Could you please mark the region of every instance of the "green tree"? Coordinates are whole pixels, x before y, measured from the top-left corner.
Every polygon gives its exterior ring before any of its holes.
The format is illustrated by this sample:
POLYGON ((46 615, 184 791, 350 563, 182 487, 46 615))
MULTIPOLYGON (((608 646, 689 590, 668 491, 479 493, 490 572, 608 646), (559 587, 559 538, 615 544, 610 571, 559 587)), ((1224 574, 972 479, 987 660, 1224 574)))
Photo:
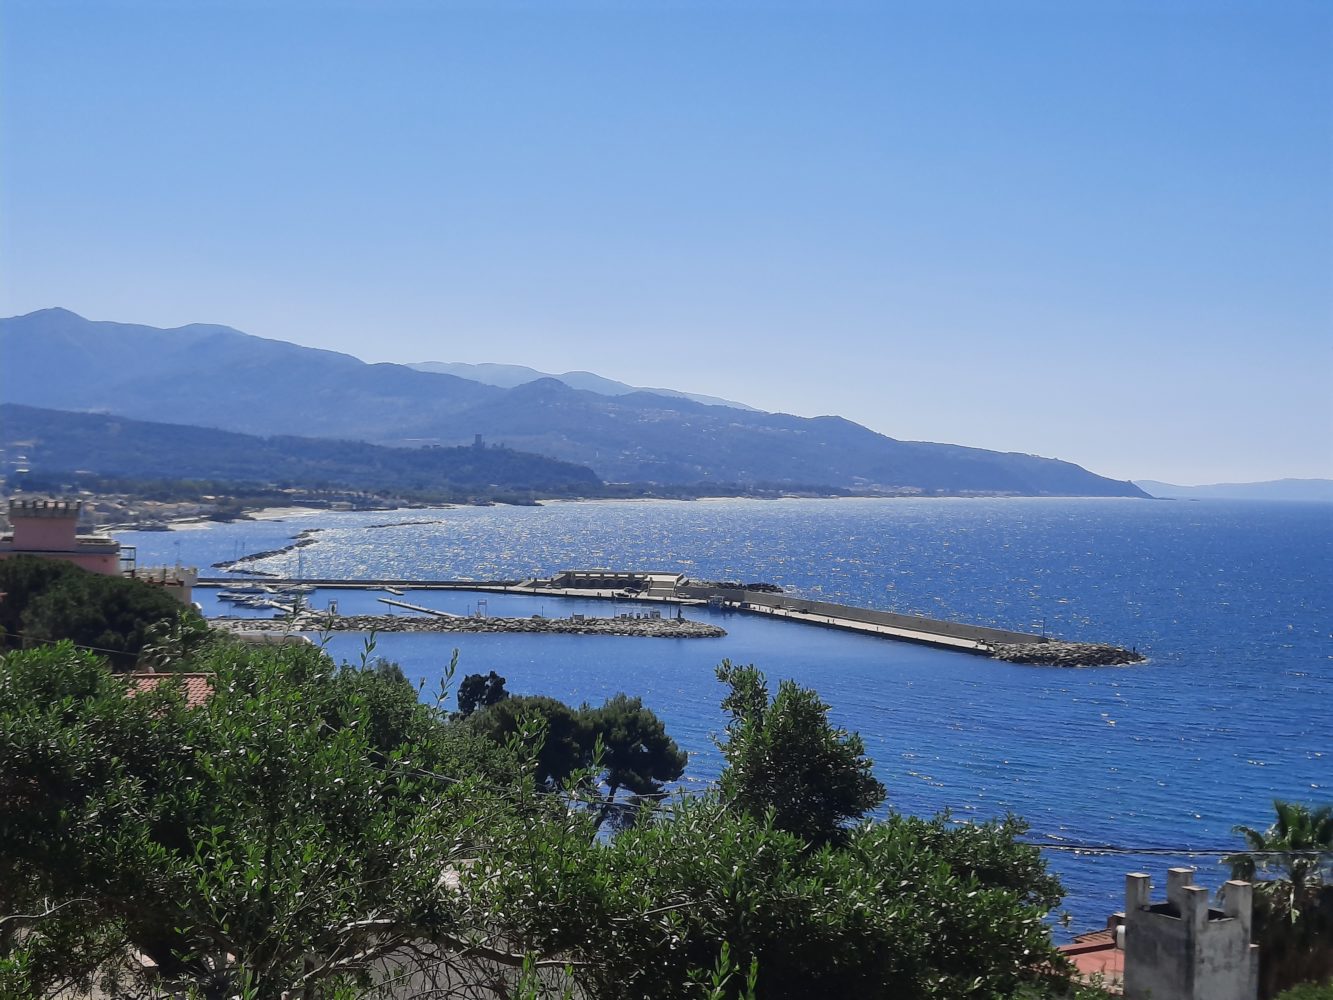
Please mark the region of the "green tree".
POLYGON ((164 672, 200 653, 211 644, 228 641, 226 637, 210 628, 207 622, 191 609, 186 609, 178 606, 175 619, 162 619, 147 628, 137 664, 141 668, 164 672))
POLYGON ((718 743, 727 763, 719 783, 724 796, 735 808, 757 818, 772 810, 774 825, 816 846, 844 840, 847 822, 859 819, 882 802, 887 790, 872 774, 873 762, 866 756, 861 736, 833 726, 828 719, 829 706, 812 691, 785 680, 770 703, 766 678, 753 666, 737 666, 726 660, 717 668, 717 678, 730 687, 722 705, 731 715, 725 740, 718 743))
POLYGON ((150 956, 168 982, 188 983, 206 997, 331 997, 383 964, 448 959, 457 974, 479 981, 501 968, 521 969, 523 957, 491 937, 496 922, 475 911, 461 884, 469 870, 524 826, 532 830, 575 822, 537 797, 520 811, 521 785, 498 786, 472 766, 476 737, 420 706, 403 742, 387 750, 377 745, 372 692, 384 677, 348 676, 314 648, 219 649, 192 666, 212 673, 214 694, 203 707, 187 709, 178 691, 134 695, 94 657, 64 646, 7 655, 0 678, 0 915, 14 925, 0 952, 43 995, 68 980, 86 984, 115 970, 102 946, 107 940, 150 956), (77 920, 77 936, 61 924, 64 915, 77 920))
POLYGON ((12 646, 66 640, 103 651, 118 669, 132 669, 145 645, 152 643, 174 627, 192 632, 202 620, 192 608, 186 608, 161 587, 130 578, 93 573, 67 563, 24 556, 0 561, 0 590, 7 594, 0 606, 0 619, 12 646))
MULTIPOLYGON (((568 843, 538 854, 526 881, 505 881, 491 905, 536 928, 541 951, 580 955, 579 984, 590 997, 698 998, 701 978, 718 966, 725 946, 733 969, 757 969, 754 995, 762 1000, 803 1000, 810 997, 883 998, 887 1000, 954 1000, 959 997, 1011 1000, 1024 987, 1033 997, 1059 995, 1069 983, 1051 946, 1044 901, 1007 885, 1040 861, 1037 850, 1013 841, 1021 826, 982 824, 975 830, 896 817, 851 834, 847 846, 811 849, 806 841, 709 796, 684 797, 608 842, 568 843), (980 848, 983 863, 970 863, 980 848)), ((746 989, 739 976, 728 997, 746 989)))
POLYGON ((608 820, 621 827, 631 822, 639 806, 659 799, 666 783, 680 779, 687 759, 658 717, 638 699, 621 693, 596 708, 586 705, 573 709, 559 701, 543 696, 510 696, 470 716, 473 726, 502 746, 534 723, 540 731, 540 745, 536 751, 536 777, 544 788, 554 790, 587 771, 584 791, 597 790, 593 805, 598 827, 608 820), (629 791, 630 797, 622 801, 620 792, 629 791))
POLYGON ((523 732, 536 730, 539 734, 538 745, 535 749, 534 774, 539 785, 547 791, 557 790, 574 774, 591 766, 594 738, 583 714, 556 699, 545 696, 511 696, 469 716, 469 722, 476 731, 485 736, 498 746, 506 746, 523 732))
POLYGON ((1289 883, 1283 880, 1257 882, 1254 888, 1253 939, 1259 946, 1260 974, 1260 998, 1270 997, 1280 991, 1304 982, 1323 982, 1333 980, 1333 885, 1306 885, 1300 896, 1293 897, 1289 883))
POLYGON ((667 733, 665 726, 652 711, 644 706, 640 698, 619 693, 594 710, 584 705, 580 712, 595 742, 590 757, 601 766, 601 783, 605 791, 599 810, 599 824, 612 818, 620 828, 631 822, 638 804, 655 801, 661 797, 666 783, 678 780, 684 772, 687 756, 667 733), (633 795, 628 802, 620 803, 616 797, 623 788, 633 795))
POLYGON ((401 746, 429 739, 437 721, 431 714, 422 710, 418 689, 411 684, 398 664, 382 658, 367 659, 360 669, 344 668, 331 674, 329 682, 333 689, 326 702, 325 725, 334 730, 342 725, 341 718, 346 702, 365 703, 367 721, 366 739, 376 751, 386 754, 401 746))
POLYGON ((1249 853, 1233 855, 1226 859, 1231 866, 1234 878, 1253 880, 1257 872, 1278 871, 1290 885, 1293 899, 1300 897, 1307 885, 1322 884, 1333 869, 1333 804, 1315 807, 1274 799, 1275 821, 1263 832, 1247 826, 1236 826, 1233 831, 1244 836, 1249 853))
POLYGON ((486 675, 476 674, 468 674, 459 685, 458 694, 459 711, 464 717, 469 716, 479 709, 488 707, 508 697, 509 693, 505 689, 505 678, 492 671, 486 675))
POLYGON ((45 592, 58 582, 69 578, 83 571, 71 563, 28 556, 16 556, 0 561, 0 591, 5 595, 0 601, 0 626, 9 645, 17 648, 22 645, 22 616, 33 599, 45 592))

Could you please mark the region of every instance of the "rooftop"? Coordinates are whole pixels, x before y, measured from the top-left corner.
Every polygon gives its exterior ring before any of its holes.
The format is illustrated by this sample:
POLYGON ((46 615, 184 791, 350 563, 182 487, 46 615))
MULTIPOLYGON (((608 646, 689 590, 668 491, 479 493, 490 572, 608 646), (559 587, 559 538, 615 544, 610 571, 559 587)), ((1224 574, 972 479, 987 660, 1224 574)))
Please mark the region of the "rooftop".
POLYGON ((131 696, 141 692, 152 692, 164 683, 180 685, 188 708, 194 708, 203 705, 213 694, 213 675, 203 673, 171 672, 164 673, 134 672, 126 675, 129 682, 131 696))
POLYGON ((1124 951, 1117 947, 1115 928, 1110 927, 1079 935, 1070 943, 1059 946, 1057 950, 1074 965, 1080 978, 1089 981, 1099 978, 1103 986, 1115 991, 1122 985, 1124 970, 1124 951))

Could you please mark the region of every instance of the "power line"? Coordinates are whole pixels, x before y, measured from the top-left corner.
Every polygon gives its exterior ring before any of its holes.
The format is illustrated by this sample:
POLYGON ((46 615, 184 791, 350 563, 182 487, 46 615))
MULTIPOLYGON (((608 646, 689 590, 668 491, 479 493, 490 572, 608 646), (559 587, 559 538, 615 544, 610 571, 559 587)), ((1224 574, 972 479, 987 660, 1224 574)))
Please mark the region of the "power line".
MULTIPOLYGON (((58 645, 62 643, 67 643, 77 649, 120 656, 127 655, 129 650, 115 650, 81 644, 68 639, 56 640, 35 637, 19 632, 9 632, 8 635, 18 637, 30 642, 43 643, 49 645, 58 645)), ((20 652, 23 650, 12 650, 9 652, 20 652)))
POLYGON ((1160 846, 1143 847, 1103 844, 1084 844, 1059 842, 1018 841, 1023 844, 1044 850, 1063 851, 1084 854, 1108 854, 1202 857, 1216 855, 1262 857, 1290 857, 1333 858, 1333 849, 1252 850, 1233 848, 1164 847, 1160 846))

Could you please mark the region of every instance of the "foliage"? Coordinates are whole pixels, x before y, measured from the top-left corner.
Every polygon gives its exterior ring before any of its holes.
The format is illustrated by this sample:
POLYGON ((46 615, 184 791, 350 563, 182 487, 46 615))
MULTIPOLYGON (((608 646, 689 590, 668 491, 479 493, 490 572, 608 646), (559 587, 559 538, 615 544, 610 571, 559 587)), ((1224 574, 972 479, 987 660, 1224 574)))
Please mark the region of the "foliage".
POLYGON ((325 726, 336 727, 339 723, 338 715, 346 701, 364 702, 367 713, 366 740, 374 750, 387 754, 402 746, 428 739, 436 721, 431 714, 422 711, 417 690, 406 677, 399 666, 393 662, 378 658, 364 663, 361 669, 343 669, 332 674, 329 681, 333 689, 326 709, 325 726))
POLYGON ((1243 825, 1234 829, 1245 838, 1247 851, 1224 859, 1231 865, 1233 878, 1254 881, 1258 873, 1276 873, 1276 880, 1256 882, 1254 898, 1254 938, 1260 946, 1260 995, 1266 997, 1306 980, 1333 978, 1333 876, 1333 805, 1314 806, 1274 800, 1275 822, 1263 832, 1243 825))
POLYGON ((0 602, 0 625, 6 638, 18 645, 23 629, 22 616, 33 600, 59 583, 73 577, 82 570, 71 563, 28 556, 15 556, 0 561, 0 589, 5 595, 0 602))
POLYGON ((523 732, 540 731, 540 743, 534 750, 534 776, 538 785, 548 791, 557 790, 574 774, 591 765, 591 751, 594 741, 585 718, 578 711, 555 699, 545 696, 512 696, 468 717, 469 724, 479 733, 500 747, 506 745, 523 732))
POLYGON ((226 637, 210 628, 207 622, 191 609, 186 609, 178 605, 176 618, 158 621, 147 629, 137 665, 144 669, 166 672, 172 670, 175 665, 199 654, 209 646, 228 641, 226 637))
POLYGON ((93 573, 68 563, 25 556, 0 561, 0 590, 7 594, 0 606, 0 622, 13 645, 67 640, 104 651, 115 666, 126 670, 135 664, 144 646, 173 625, 191 632, 202 619, 160 587, 136 579, 93 573))
MULTIPOLYGON (((964 867, 953 867, 922 841, 922 833, 946 839, 961 835, 945 826, 929 831, 916 822, 892 817, 875 836, 851 835, 848 847, 810 850, 805 842, 767 822, 731 810, 715 796, 687 798, 606 843, 566 844, 538 856, 527 885, 512 883, 497 905, 520 916, 544 949, 578 951, 590 959, 578 976, 591 996, 698 997, 692 975, 716 968, 725 943, 733 969, 758 968, 754 995, 765 1000, 830 996, 901 998, 1010 997, 1025 984, 1041 995, 1059 978, 1042 907, 964 867), (589 943, 604 938, 610 928, 614 938, 607 948, 589 954, 589 943)), ((1022 867, 1034 862, 1036 849, 1013 845, 1022 867)), ((965 842, 954 853, 967 854, 965 842)))
POLYGON ((529 724, 539 725, 543 743, 536 752, 536 779, 548 790, 558 789, 584 772, 593 777, 601 791, 594 805, 600 824, 610 819, 623 826, 631 822, 639 803, 661 798, 665 784, 680 778, 687 759, 655 714, 638 699, 621 693, 596 708, 585 705, 575 709, 545 696, 509 696, 470 716, 473 726, 498 744, 505 744, 529 724), (617 797, 622 789, 632 796, 624 802, 617 797))
POLYGON ((678 780, 684 772, 687 756, 667 733, 664 725, 651 710, 643 706, 641 699, 618 693, 596 710, 585 705, 579 710, 595 740, 591 756, 593 764, 601 769, 601 782, 606 790, 600 809, 600 818, 603 822, 614 814, 620 826, 629 823, 635 803, 658 800, 662 796, 665 783, 678 780), (617 794, 622 788, 633 794, 627 809, 618 809, 617 794))
POLYGON ((739 810, 757 818, 772 810, 774 825, 816 846, 842 840, 847 822, 858 819, 882 802, 887 790, 872 774, 873 762, 866 756, 860 736, 832 726, 828 719, 829 707, 812 691, 785 680, 770 703, 765 676, 752 666, 737 666, 725 660, 717 669, 718 678, 731 687, 722 705, 731 715, 726 740, 718 744, 727 762, 720 783, 724 797, 739 810))
POLYGON ((1260 945, 1260 997, 1269 997, 1284 989, 1306 981, 1333 980, 1333 885, 1306 885, 1298 896, 1293 896, 1289 883, 1282 880, 1256 883, 1254 897, 1254 941, 1260 945))
POLYGON ((1233 878, 1253 880, 1257 872, 1279 871, 1292 886, 1292 898, 1296 899, 1307 884, 1319 884, 1333 880, 1333 804, 1316 807, 1274 799, 1275 821, 1267 830, 1262 832, 1246 826, 1237 826, 1234 830, 1245 838, 1248 850, 1259 854, 1238 854, 1225 859, 1232 866, 1233 878))
MULTIPOLYGON (((312 997, 359 978, 380 957, 425 943, 459 952, 458 928, 485 926, 485 921, 464 919, 467 903, 440 878, 502 839, 513 810, 471 765, 475 740, 464 730, 438 725, 423 705, 403 729, 406 738, 386 753, 376 747, 371 691, 387 682, 372 672, 348 677, 315 649, 218 649, 196 667, 214 674, 214 694, 205 706, 189 711, 176 692, 128 697, 123 683, 88 655, 63 646, 7 656, 0 694, 0 836, 6 846, 0 871, 0 913, 38 913, 47 899, 69 908, 86 930, 85 961, 33 975, 51 989, 60 976, 86 980, 98 969, 92 946, 109 935, 151 957, 166 976, 194 983, 205 997, 231 996, 239 990, 258 1000, 317 987, 312 997)), ((24 943, 28 958, 58 955, 65 935, 54 923, 37 920, 24 943)))
POLYGON ((510 696, 505 689, 505 678, 497 674, 492 670, 487 675, 475 674, 467 675, 459 685, 458 696, 459 711, 465 718, 479 709, 493 705, 510 696))
POLYGON ((1312 982, 1299 985, 1286 990, 1277 996, 1274 1000, 1333 1000, 1333 980, 1322 984, 1312 982))
MULTIPOLYGON (((130 944, 157 962, 167 987, 193 989, 200 998, 339 1000, 378 995, 371 976, 408 976, 421 995, 741 1000, 841 996, 926 1000, 1057 996, 1062 983, 1043 916, 1060 894, 1016 820, 974 825, 896 816, 846 831, 820 846, 777 825, 777 809, 740 810, 720 793, 678 797, 612 837, 597 837, 602 810, 570 808, 581 795, 558 790, 557 771, 579 784, 579 762, 599 761, 602 784, 644 795, 685 763, 656 717, 632 697, 574 710, 547 699, 507 698, 465 720, 421 701, 397 669, 381 662, 337 668, 317 648, 208 646, 178 665, 213 675, 213 698, 192 710, 170 686, 135 696, 93 656, 67 645, 8 654, 0 663, 0 920, 0 989, 37 997, 103 982, 125 998, 147 994, 123 959, 130 944), (568 756, 542 759, 541 732, 568 756)), ((806 734, 775 724, 770 751, 785 759, 806 734)))

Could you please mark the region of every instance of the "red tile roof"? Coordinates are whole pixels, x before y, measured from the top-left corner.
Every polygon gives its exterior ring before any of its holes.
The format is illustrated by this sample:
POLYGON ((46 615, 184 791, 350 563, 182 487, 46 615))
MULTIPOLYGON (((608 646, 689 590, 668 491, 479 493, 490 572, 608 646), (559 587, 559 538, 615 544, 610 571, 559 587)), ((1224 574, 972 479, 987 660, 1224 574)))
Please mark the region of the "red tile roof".
POLYGON ((1124 952, 1116 947, 1115 928, 1108 928, 1077 936, 1072 943, 1058 946, 1057 950, 1074 965, 1081 979, 1088 980, 1095 976, 1101 976, 1105 986, 1114 988, 1123 985, 1124 952))
POLYGON ((136 672, 126 675, 131 687, 131 694, 155 690, 162 683, 175 683, 181 686, 187 707, 193 708, 204 704, 213 692, 212 675, 203 673, 163 673, 136 672))

